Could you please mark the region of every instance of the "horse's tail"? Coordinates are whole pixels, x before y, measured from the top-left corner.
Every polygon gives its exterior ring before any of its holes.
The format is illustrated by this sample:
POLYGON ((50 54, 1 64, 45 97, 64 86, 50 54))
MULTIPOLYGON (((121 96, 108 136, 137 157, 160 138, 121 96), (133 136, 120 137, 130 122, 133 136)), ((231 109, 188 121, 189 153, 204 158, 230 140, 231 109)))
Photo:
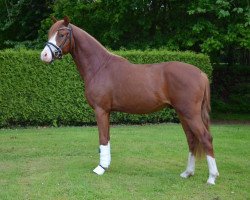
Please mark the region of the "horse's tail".
MULTIPOLYGON (((211 110, 210 103, 210 86, 209 81, 206 74, 204 73, 202 73, 202 76, 205 78, 203 79, 205 82, 205 88, 202 102, 201 109, 201 117, 204 125, 207 130, 206 133, 210 134, 209 131, 210 122, 210 118, 209 114, 211 110)), ((195 142, 194 149, 194 153, 198 158, 203 156, 205 153, 204 147, 203 146, 199 140, 198 138, 195 138, 194 144, 195 142)))
POLYGON ((206 74, 203 73, 204 78, 205 77, 204 81, 205 79, 205 88, 204 95, 201 108, 201 116, 204 124, 207 130, 208 132, 209 130, 210 122, 210 118, 209 114, 211 110, 210 101, 210 86, 209 81, 206 75, 206 74))

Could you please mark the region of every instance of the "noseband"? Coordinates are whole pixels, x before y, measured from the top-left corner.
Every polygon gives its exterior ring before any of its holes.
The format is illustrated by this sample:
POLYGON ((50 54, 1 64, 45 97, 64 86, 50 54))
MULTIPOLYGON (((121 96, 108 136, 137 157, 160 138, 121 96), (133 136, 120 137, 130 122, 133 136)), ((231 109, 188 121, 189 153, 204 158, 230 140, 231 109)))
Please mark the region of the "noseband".
POLYGON ((64 27, 57 30, 58 33, 61 30, 65 30, 65 29, 69 31, 69 32, 62 43, 58 46, 57 45, 50 42, 47 42, 45 45, 46 47, 47 45, 51 53, 52 57, 51 63, 55 59, 61 59, 63 55, 62 50, 68 39, 69 39, 70 44, 70 48, 71 48, 71 44, 72 30, 71 26, 68 25, 68 27, 64 27), (51 47, 52 45, 55 49, 55 51, 53 52, 51 47))

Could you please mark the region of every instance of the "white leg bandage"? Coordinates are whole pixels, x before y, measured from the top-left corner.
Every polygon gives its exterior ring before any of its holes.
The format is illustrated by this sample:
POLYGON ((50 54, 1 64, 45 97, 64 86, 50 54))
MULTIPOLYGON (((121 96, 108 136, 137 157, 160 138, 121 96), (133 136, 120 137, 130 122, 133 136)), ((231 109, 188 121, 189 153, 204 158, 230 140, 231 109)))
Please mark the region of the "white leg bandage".
POLYGON ((96 174, 100 175, 104 174, 105 170, 106 169, 108 168, 111 162, 110 144, 110 143, 109 141, 107 145, 100 145, 100 164, 93 170, 96 174))
POLYGON ((215 159, 212 157, 207 155, 207 160, 209 171, 209 177, 207 181, 208 184, 210 184, 214 185, 215 183, 216 178, 220 175, 219 174, 216 163, 215 159))
POLYGON ((195 156, 190 152, 189 151, 188 162, 187 167, 185 171, 179 175, 184 178, 188 178, 190 176, 194 175, 195 167, 195 156))

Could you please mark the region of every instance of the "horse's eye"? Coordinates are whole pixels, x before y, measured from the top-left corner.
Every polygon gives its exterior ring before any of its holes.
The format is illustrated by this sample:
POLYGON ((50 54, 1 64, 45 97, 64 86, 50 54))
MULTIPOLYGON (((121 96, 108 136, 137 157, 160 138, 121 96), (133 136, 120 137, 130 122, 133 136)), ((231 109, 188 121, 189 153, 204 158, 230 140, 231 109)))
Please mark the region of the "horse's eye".
POLYGON ((59 37, 62 38, 65 36, 63 34, 59 34, 59 37))

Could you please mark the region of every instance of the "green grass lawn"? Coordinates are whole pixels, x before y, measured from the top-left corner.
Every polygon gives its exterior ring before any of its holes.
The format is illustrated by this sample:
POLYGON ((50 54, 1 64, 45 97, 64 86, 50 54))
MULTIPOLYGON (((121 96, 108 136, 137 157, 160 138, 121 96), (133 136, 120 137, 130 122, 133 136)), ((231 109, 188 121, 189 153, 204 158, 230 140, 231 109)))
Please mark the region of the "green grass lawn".
POLYGON ((179 124, 162 124, 158 125, 130 126, 112 126, 111 133, 112 162, 109 170, 102 176, 95 175, 92 171, 97 165, 99 160, 98 149, 98 136, 96 127, 77 127, 13 129, 0 130, 0 200, 14 199, 43 199, 47 200, 52 199, 118 199, 157 199, 195 199, 199 200, 204 199, 250 199, 250 125, 215 125, 211 128, 214 138, 214 144, 218 168, 220 173, 215 186, 207 186, 208 170, 206 160, 202 159, 197 162, 196 175, 188 179, 183 179, 178 175, 186 168, 188 150, 185 136, 179 124))

